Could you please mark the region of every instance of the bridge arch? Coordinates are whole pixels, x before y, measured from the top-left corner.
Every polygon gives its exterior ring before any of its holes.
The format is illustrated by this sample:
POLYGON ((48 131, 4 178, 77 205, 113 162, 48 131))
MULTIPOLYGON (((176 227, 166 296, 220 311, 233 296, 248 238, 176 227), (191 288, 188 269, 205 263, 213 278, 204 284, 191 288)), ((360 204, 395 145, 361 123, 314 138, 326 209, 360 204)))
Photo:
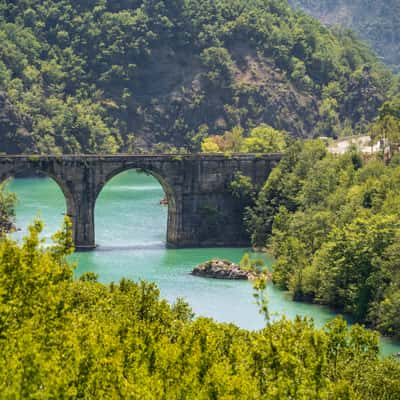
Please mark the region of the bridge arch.
POLYGON ((167 246, 174 241, 176 234, 176 228, 178 225, 178 218, 179 214, 177 208, 177 195, 173 186, 163 172, 155 166, 143 167, 136 164, 126 164, 112 170, 106 174, 105 178, 96 185, 95 194, 94 207, 95 209, 98 197, 108 183, 115 177, 122 173, 134 170, 142 172, 155 178, 162 188, 167 200, 167 229, 166 240, 167 246))
POLYGON ((34 176, 38 178, 42 177, 46 177, 51 179, 58 187, 61 191, 64 197, 66 209, 66 214, 70 217, 73 222, 76 214, 76 204, 75 200, 67 183, 60 178, 60 177, 44 168, 32 168, 28 166, 22 166, 15 169, 8 170, 4 172, 0 175, 0 183, 2 183, 9 179, 13 179, 26 176, 34 176))

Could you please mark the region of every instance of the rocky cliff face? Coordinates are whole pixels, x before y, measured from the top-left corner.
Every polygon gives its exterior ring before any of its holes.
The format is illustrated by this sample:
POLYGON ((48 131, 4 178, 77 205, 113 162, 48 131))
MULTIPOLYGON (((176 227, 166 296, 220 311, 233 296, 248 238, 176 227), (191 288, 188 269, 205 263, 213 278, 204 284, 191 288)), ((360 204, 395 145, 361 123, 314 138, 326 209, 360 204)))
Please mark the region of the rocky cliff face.
POLYGON ((275 66, 268 58, 259 56, 249 49, 238 49, 234 47, 231 51, 232 65, 232 80, 227 88, 220 81, 211 84, 205 77, 207 70, 201 63, 197 55, 159 49, 149 61, 146 69, 142 71, 133 92, 140 94, 132 97, 128 105, 129 123, 130 130, 138 133, 147 146, 158 142, 167 141, 177 146, 190 142, 190 137, 196 134, 201 126, 207 127, 207 134, 218 134, 236 125, 246 127, 264 123, 289 132, 294 136, 303 137, 309 136, 318 118, 319 97, 311 92, 299 90, 287 79, 284 72, 275 66))

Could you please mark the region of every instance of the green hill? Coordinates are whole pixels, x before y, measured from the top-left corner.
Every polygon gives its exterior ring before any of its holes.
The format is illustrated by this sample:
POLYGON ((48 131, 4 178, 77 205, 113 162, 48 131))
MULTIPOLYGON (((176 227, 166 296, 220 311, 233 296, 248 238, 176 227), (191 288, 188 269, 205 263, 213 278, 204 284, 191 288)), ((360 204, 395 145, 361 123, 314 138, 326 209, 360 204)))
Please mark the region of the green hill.
POLYGON ((305 137, 363 131, 368 123, 373 119, 393 84, 392 75, 383 69, 374 55, 348 33, 330 31, 312 18, 295 13, 285 1, 271 0, 123 0, 116 2, 101 0, 20 0, 14 1, 0 0, 0 152, 104 152, 131 151, 139 148, 165 150, 172 146, 197 150, 202 139, 209 134, 219 134, 240 124, 246 131, 263 122, 296 136, 305 137))
POLYGON ((397 0, 325 0, 289 0, 289 3, 297 8, 300 8, 309 14, 319 19, 328 26, 337 25, 353 29, 362 39, 366 41, 377 54, 394 70, 400 72, 400 2, 397 0))

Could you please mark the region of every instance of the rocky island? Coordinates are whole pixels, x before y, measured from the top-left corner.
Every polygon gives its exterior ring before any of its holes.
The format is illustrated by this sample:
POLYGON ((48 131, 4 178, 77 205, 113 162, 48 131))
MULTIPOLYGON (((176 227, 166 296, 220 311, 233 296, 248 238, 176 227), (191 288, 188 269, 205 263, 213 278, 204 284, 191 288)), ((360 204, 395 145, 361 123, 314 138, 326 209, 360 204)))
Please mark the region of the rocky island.
POLYGON ((242 269, 239 265, 227 260, 214 259, 200 264, 194 268, 191 274, 195 276, 205 277, 217 279, 244 280, 253 280, 259 277, 267 275, 265 272, 259 272, 255 270, 248 270, 242 269))

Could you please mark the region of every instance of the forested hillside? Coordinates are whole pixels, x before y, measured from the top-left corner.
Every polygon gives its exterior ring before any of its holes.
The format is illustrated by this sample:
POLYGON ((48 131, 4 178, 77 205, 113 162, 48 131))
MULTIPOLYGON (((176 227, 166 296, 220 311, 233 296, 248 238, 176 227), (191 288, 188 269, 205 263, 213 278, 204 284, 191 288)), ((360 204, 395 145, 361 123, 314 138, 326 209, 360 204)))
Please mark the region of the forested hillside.
POLYGON ((257 198, 254 206, 248 209, 246 218, 255 245, 268 247, 275 258, 273 280, 280 287, 289 290, 294 300, 304 300, 329 305, 352 315, 356 321, 376 328, 386 335, 400 337, 400 265, 399 261, 400 243, 400 157, 398 151, 387 164, 378 158, 365 161, 358 152, 350 152, 341 156, 329 154, 323 141, 306 141, 294 142, 286 151, 284 158, 272 172, 257 198))
POLYGON ((329 31, 313 19, 304 15, 296 15, 284 0, 126 0, 117 2, 104 0, 34 0, 0 1, 0 119, 1 151, 10 153, 21 152, 61 153, 130 151, 141 148, 163 151, 174 146, 197 151, 205 135, 222 133, 240 124, 247 134, 251 129, 264 123, 299 137, 359 132, 374 118, 379 107, 395 86, 392 76, 378 65, 375 57, 348 33, 329 31))
POLYGON ((294 0, 289 0, 290 4, 297 8, 301 8, 307 13, 320 19, 322 23, 328 26, 339 25, 353 30, 374 49, 375 52, 396 72, 400 72, 400 2, 396 0, 294 0))

